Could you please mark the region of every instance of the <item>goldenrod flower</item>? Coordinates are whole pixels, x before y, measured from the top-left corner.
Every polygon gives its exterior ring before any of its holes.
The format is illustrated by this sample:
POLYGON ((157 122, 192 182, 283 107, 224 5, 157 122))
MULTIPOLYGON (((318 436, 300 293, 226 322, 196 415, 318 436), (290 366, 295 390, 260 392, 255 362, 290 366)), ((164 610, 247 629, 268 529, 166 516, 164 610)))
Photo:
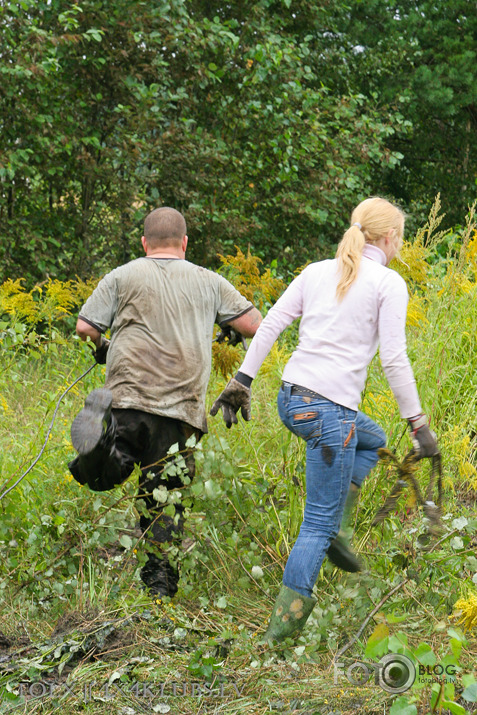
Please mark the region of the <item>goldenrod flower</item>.
POLYGON ((463 626, 464 630, 470 630, 477 627, 477 593, 471 593, 466 597, 461 597, 454 605, 454 612, 452 617, 459 619, 457 623, 463 626))

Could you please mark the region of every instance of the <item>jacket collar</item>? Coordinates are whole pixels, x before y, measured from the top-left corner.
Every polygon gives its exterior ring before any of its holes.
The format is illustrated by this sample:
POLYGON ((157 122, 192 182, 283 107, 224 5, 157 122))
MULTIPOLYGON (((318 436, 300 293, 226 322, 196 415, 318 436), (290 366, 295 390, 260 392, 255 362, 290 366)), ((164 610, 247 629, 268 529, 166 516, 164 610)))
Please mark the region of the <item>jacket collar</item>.
POLYGON ((386 267, 387 262, 387 258, 385 253, 381 249, 374 245, 366 243, 362 255, 367 258, 377 262, 386 267))

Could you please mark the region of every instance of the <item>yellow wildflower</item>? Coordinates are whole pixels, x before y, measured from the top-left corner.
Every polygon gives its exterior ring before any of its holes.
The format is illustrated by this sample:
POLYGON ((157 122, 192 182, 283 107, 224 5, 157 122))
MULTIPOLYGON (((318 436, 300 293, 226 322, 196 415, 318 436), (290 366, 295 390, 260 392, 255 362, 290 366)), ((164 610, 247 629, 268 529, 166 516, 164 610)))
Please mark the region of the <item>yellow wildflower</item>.
POLYGON ((475 593, 469 593, 466 598, 462 597, 454 604, 454 612, 452 617, 458 619, 457 623, 463 625, 464 630, 470 630, 477 627, 477 592, 475 593))

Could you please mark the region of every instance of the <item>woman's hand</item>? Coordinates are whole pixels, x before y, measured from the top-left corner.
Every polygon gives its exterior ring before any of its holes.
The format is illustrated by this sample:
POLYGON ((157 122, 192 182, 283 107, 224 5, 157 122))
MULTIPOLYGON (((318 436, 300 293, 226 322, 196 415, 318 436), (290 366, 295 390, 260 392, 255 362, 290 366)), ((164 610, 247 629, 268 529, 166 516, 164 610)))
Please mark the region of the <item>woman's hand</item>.
POLYGON ((219 409, 222 409, 223 418, 228 428, 237 423, 237 413, 240 408, 244 420, 249 421, 251 418, 251 388, 244 385, 234 378, 229 381, 226 387, 212 405, 210 412, 212 416, 216 415, 219 409))
POLYGON ((408 420, 409 425, 411 432, 411 438, 415 454, 420 459, 435 456, 440 454, 435 433, 430 430, 427 421, 427 417, 424 413, 408 420))

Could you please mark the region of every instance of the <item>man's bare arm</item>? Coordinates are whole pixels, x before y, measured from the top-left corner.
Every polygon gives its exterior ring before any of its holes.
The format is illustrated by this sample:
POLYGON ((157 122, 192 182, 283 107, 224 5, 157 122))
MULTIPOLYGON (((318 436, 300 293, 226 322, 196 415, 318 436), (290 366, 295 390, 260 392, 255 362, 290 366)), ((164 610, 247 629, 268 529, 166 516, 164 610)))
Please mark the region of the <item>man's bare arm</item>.
POLYGON ((101 345, 101 341, 102 337, 101 332, 99 331, 87 322, 79 318, 76 325, 76 332, 80 338, 84 341, 89 337, 94 344, 97 348, 101 345))
POLYGON ((230 321, 227 324, 232 328, 244 336, 249 338, 254 336, 262 320, 261 313, 255 308, 253 308, 241 316, 230 321))

